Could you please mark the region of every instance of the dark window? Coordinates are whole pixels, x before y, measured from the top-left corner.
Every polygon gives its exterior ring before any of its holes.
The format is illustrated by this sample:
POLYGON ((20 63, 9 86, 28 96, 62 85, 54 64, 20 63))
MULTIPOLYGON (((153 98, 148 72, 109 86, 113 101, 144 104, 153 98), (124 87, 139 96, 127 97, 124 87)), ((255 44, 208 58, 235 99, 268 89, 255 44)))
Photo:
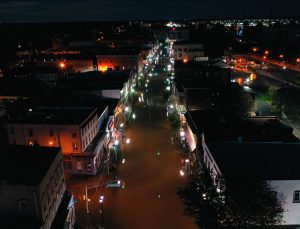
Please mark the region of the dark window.
POLYGON ((52 137, 54 136, 54 130, 53 129, 49 129, 49 136, 52 137))
POLYGON ((72 138, 77 138, 77 133, 72 133, 72 138))
POLYGON ((273 198, 276 200, 277 198, 277 192, 275 191, 271 191, 270 194, 272 197, 273 198))
POLYGON ((293 199, 293 203, 300 203, 300 191, 298 190, 296 191, 294 191, 293 199))
POLYGON ((27 200, 23 200, 19 201, 19 210, 21 215, 25 215, 29 214, 29 201, 27 200))
POLYGON ((33 129, 31 127, 29 130, 29 137, 33 137, 33 129))
POLYGON ((10 126, 10 134, 13 135, 15 134, 15 130, 13 126, 10 126))

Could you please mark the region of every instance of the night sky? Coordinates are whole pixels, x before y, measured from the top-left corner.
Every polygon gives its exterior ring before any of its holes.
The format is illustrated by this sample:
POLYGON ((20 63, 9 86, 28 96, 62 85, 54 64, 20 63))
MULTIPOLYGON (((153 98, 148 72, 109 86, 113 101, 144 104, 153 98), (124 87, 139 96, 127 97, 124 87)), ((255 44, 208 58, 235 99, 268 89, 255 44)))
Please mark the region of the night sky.
POLYGON ((166 19, 166 20, 198 18, 222 18, 245 17, 272 17, 299 16, 300 0, 206 0, 116 0, 0 0, 0 22, 33 22, 56 21, 80 21, 103 20, 128 20, 151 19, 166 19))

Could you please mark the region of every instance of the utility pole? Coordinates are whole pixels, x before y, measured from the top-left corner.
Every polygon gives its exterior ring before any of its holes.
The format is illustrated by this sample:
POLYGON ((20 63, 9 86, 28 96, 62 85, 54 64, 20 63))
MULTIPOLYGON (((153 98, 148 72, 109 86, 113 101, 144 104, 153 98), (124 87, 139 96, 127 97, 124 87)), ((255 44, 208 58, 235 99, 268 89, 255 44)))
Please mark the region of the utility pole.
POLYGON ((88 201, 88 193, 87 184, 85 187, 85 191, 86 205, 86 213, 89 214, 89 210, 88 201))

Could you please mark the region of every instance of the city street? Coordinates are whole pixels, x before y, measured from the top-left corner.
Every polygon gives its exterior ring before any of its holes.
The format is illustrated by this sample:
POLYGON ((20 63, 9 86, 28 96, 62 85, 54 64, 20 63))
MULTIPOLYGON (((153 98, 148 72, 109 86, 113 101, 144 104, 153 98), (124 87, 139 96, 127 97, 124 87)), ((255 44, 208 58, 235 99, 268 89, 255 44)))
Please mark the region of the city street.
POLYGON ((123 151, 126 162, 119 165, 117 178, 125 181, 126 185, 125 189, 118 188, 112 189, 100 188, 96 191, 95 189, 88 192, 91 199, 89 206, 90 216, 85 213, 85 202, 82 197, 85 194, 84 185, 89 183, 99 182, 99 177, 85 178, 78 182, 75 180, 70 183, 69 190, 73 191, 78 200, 76 207, 77 215, 77 228, 96 228, 101 225, 102 219, 100 211, 99 196, 104 194, 103 213, 103 223, 105 228, 114 229, 147 229, 188 228, 190 229, 197 228, 192 218, 185 216, 184 211, 179 198, 176 193, 177 189, 183 185, 186 177, 181 177, 179 172, 181 168, 181 159, 184 157, 180 151, 180 143, 175 141, 173 145, 170 137, 175 137, 168 123, 166 115, 166 103, 163 97, 164 83, 164 74, 160 73, 160 76, 150 79, 148 92, 144 92, 144 99, 145 103, 136 104, 135 109, 136 119, 131 121, 130 126, 125 130, 125 135, 131 139, 131 143, 127 145, 124 144, 123 151))

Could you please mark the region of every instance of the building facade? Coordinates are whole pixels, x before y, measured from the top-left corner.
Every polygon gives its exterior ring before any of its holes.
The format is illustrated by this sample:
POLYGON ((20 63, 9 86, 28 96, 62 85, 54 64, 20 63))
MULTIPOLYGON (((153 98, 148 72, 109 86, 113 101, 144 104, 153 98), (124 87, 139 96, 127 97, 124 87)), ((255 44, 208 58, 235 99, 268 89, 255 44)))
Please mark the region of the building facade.
POLYGON ((54 147, 9 146, 5 151, 6 155, 2 158, 1 164, 0 205, 0 210, 1 226, 7 225, 10 228, 36 228, 49 229, 55 222, 55 218, 60 218, 60 224, 65 228, 72 229, 75 222, 75 214, 74 203, 70 200, 74 198, 66 190, 62 157, 60 148, 54 147), (14 172, 6 167, 10 167, 12 162, 15 165, 14 172), (57 214, 62 211, 67 211, 66 217, 57 214))
POLYGON ((188 61, 195 60, 199 57, 204 57, 203 44, 196 43, 192 43, 178 42, 173 45, 173 55, 175 60, 181 60, 188 61))
POLYGON ((54 109, 39 111, 29 111, 23 120, 9 120, 6 125, 9 143, 9 144, 26 145, 36 145, 52 147, 61 147, 64 161, 65 172, 68 172, 78 174, 96 174, 98 166, 100 165, 100 157, 104 150, 98 151, 94 154, 90 155, 85 154, 85 151, 98 133, 99 127, 99 118, 104 116, 108 118, 108 107, 106 107, 99 117, 97 108, 83 109, 66 109, 58 111, 54 109), (86 157, 84 164, 82 159, 78 160, 79 155, 86 157))

